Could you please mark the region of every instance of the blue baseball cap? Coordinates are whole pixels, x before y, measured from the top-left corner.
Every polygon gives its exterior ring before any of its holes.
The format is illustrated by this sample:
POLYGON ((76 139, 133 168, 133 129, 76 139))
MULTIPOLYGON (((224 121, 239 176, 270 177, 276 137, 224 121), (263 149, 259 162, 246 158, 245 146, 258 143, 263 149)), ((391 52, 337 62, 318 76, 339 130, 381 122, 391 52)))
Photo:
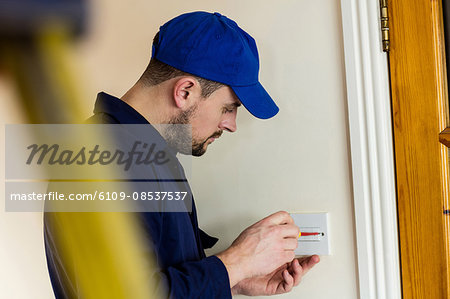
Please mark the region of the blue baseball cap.
POLYGON ((271 118, 278 113, 279 109, 270 96, 259 82, 259 58, 255 40, 238 26, 234 21, 218 13, 198 12, 191 12, 179 16, 169 21, 160 27, 159 40, 153 46, 152 57, 179 70, 210 80, 230 86, 245 108, 253 115, 258 118, 265 119, 271 118))

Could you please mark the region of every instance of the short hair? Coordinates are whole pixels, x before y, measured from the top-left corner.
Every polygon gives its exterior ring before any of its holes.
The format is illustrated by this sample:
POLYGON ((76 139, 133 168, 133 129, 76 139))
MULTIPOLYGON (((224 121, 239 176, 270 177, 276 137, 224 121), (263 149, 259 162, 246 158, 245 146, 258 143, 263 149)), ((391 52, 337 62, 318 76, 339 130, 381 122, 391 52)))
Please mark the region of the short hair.
MULTIPOLYGON (((201 88, 201 94, 203 98, 207 98, 215 91, 222 87, 226 86, 225 84, 203 78, 180 70, 164 63, 152 57, 146 69, 139 80, 148 86, 152 86, 157 85, 163 82, 177 77, 184 76, 191 76, 195 78, 199 83, 201 88)), ((159 31, 155 36, 153 40, 153 45, 155 46, 159 39, 159 31)))

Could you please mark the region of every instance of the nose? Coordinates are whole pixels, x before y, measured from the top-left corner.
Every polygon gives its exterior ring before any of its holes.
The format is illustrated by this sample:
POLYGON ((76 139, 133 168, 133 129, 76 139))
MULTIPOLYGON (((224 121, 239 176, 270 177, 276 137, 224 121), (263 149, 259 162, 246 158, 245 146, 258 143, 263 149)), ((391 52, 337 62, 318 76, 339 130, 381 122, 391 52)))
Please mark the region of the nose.
POLYGON ((234 113, 225 114, 222 120, 219 125, 219 129, 228 131, 229 132, 234 132, 237 130, 236 119, 237 111, 232 112, 234 113))

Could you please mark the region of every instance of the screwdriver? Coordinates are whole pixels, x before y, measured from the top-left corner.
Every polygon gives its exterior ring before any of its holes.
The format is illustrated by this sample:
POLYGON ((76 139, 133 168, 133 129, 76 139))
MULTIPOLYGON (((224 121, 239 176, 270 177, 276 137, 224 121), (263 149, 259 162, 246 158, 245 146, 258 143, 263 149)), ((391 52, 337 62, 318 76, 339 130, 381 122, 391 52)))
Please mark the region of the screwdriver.
POLYGON ((324 236, 324 233, 322 232, 300 232, 298 238, 302 237, 303 236, 313 236, 320 235, 324 236))

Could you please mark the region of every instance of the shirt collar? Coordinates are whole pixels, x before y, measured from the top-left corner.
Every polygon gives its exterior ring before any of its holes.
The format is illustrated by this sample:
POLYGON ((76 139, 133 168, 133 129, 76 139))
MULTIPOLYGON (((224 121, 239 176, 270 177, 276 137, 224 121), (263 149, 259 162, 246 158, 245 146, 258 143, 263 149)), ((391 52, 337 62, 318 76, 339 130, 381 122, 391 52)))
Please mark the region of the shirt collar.
POLYGON ((124 124, 150 124, 147 120, 133 108, 125 102, 115 97, 104 92, 100 92, 97 96, 97 98, 94 109, 94 114, 101 113, 105 113, 110 115, 114 117, 119 123, 124 124))
POLYGON ((174 156, 178 153, 173 148, 169 147, 165 140, 153 126, 138 112, 132 107, 122 100, 114 96, 108 94, 104 92, 100 92, 97 97, 94 109, 94 114, 105 113, 111 116, 117 120, 121 124, 143 124, 148 125, 152 128, 151 132, 153 133, 152 136, 147 136, 156 141, 159 146, 170 152, 174 156))

